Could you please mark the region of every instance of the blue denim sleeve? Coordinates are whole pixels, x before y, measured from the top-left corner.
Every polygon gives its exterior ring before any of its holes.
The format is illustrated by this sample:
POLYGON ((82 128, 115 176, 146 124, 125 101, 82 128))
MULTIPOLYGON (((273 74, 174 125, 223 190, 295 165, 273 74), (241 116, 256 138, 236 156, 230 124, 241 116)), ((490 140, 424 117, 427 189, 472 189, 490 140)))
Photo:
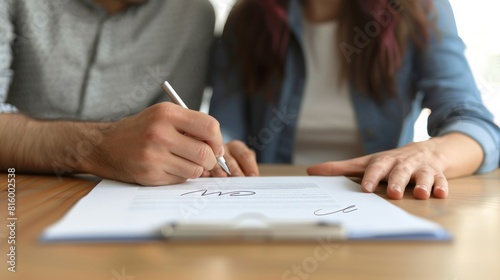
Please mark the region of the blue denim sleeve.
POLYGON ((246 96, 241 87, 240 80, 240 75, 236 65, 233 61, 227 46, 220 39, 216 41, 213 51, 212 60, 211 84, 213 91, 211 100, 209 113, 219 121, 224 141, 227 142, 234 140, 239 140, 246 142, 247 135, 246 108, 246 96))
POLYGON ((12 105, 5 103, 7 98, 8 92, 13 74, 10 67, 12 60, 13 51, 12 50, 14 40, 13 24, 11 18, 11 8, 14 3, 10 0, 0 2, 0 113, 12 113, 17 112, 17 109, 12 105))
POLYGON ((453 132, 462 133, 472 138, 480 144, 484 153, 484 158, 482 164, 476 172, 481 173, 488 172, 499 167, 500 161, 500 128, 494 123, 492 114, 486 109, 482 101, 471 71, 464 54, 465 46, 458 34, 451 6, 447 0, 435 0, 434 26, 431 33, 430 44, 426 50, 419 53, 416 58, 417 72, 417 88, 424 93, 423 106, 430 109, 431 113, 428 123, 428 131, 430 136, 438 136, 453 132))

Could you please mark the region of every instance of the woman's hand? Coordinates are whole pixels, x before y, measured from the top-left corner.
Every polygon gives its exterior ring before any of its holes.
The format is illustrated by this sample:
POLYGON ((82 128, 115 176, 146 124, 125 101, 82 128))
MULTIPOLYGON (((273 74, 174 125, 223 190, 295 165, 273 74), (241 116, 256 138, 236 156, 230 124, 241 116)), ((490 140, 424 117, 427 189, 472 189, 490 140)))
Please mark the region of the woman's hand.
POLYGON ((403 147, 366 156, 344 161, 328 162, 309 167, 307 171, 309 175, 354 176, 363 177, 361 184, 363 191, 372 192, 376 189, 380 181, 388 181, 387 194, 390 199, 401 199, 409 182, 415 182, 413 194, 416 199, 428 199, 432 193, 433 197, 442 198, 447 197, 449 191, 446 177, 456 177, 471 174, 479 167, 483 157, 482 150, 477 142, 465 135, 456 133, 452 133, 441 137, 434 138, 424 142, 412 143, 403 147))
MULTIPOLYGON (((231 173, 231 177, 248 176, 258 176, 259 172, 255 152, 246 146, 247 145, 240 141, 232 141, 224 145, 224 150, 225 152, 224 157, 229 168, 231 173)), ((210 176, 215 177, 228 177, 227 173, 217 164, 214 169, 209 172, 205 172, 203 175, 206 177, 210 176)))

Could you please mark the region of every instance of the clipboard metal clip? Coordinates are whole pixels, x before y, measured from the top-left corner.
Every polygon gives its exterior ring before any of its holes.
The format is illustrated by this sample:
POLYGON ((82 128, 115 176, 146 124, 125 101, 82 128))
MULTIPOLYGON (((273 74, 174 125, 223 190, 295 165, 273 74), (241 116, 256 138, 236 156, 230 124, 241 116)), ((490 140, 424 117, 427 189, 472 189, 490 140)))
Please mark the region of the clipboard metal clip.
POLYGON ((342 240, 346 239, 346 233, 341 225, 336 223, 322 222, 314 223, 282 222, 253 225, 232 223, 212 223, 204 222, 202 223, 172 223, 164 225, 160 230, 162 237, 168 241, 220 241, 224 242, 229 241, 259 242, 282 241, 315 241, 321 238, 327 238, 330 240, 342 240))

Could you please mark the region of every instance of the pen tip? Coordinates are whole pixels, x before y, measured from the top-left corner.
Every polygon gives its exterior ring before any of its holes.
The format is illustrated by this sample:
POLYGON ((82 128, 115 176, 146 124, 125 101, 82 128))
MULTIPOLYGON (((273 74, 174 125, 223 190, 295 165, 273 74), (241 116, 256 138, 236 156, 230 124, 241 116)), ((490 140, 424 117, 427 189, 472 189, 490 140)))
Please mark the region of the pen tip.
POLYGON ((219 159, 217 160, 222 169, 229 175, 231 175, 231 173, 228 166, 227 166, 226 162, 223 158, 222 156, 221 158, 217 158, 219 159))
POLYGON ((227 165, 225 163, 222 167, 227 174, 230 175, 231 175, 231 173, 227 165))

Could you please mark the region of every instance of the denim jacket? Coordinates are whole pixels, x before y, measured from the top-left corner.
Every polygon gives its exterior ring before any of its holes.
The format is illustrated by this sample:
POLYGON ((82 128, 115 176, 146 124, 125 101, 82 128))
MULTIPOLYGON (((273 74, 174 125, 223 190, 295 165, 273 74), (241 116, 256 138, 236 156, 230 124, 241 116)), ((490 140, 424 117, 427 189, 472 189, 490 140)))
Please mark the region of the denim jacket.
MULTIPOLYGON (((453 132, 463 133, 475 139, 481 146, 484 152, 484 159, 477 173, 488 172, 498 167, 500 160, 500 130, 493 120, 493 116, 484 106, 464 54, 465 45, 458 35, 451 7, 447 0, 435 0, 435 26, 431 32, 429 46, 423 51, 410 44, 396 77, 397 96, 379 104, 364 93, 350 87, 352 102, 365 152, 369 154, 399 147, 412 142, 414 124, 422 108, 428 108, 432 111, 428 121, 428 134, 433 137, 453 132)), ((271 102, 264 92, 250 95, 242 88, 239 67, 233 61, 230 50, 219 41, 214 49, 212 78, 213 94, 209 112, 220 122, 225 141, 238 139, 245 142, 256 151, 258 161, 262 163, 291 163, 294 150, 294 141, 306 75, 304 56, 302 26, 302 8, 299 0, 291 0, 288 10, 288 19, 292 34, 286 54, 284 76, 271 102)), ((226 33, 221 36, 232 36, 226 33)))

